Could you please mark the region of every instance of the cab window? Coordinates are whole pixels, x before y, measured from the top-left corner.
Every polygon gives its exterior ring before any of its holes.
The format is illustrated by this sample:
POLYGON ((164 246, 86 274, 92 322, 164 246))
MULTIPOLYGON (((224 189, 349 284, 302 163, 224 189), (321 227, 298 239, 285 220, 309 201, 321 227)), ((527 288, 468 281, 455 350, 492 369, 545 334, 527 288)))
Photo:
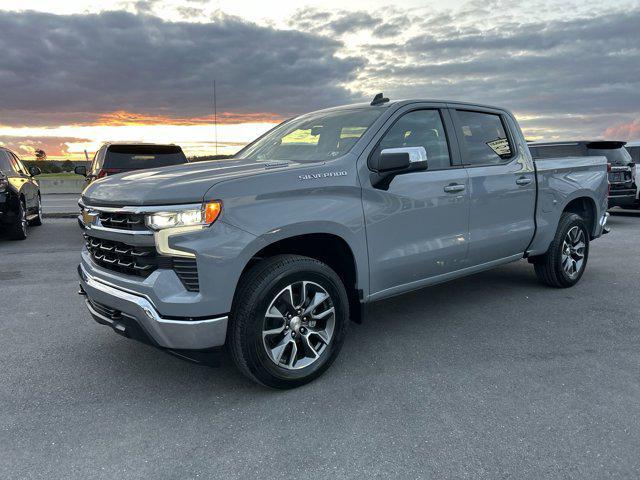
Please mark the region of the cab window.
POLYGON ((389 148, 412 147, 422 147, 426 150, 428 169, 433 170, 450 168, 451 166, 448 144, 440 112, 433 109, 412 111, 405 114, 387 131, 379 143, 374 154, 378 154, 383 150, 389 148))
POLYGON ((457 119, 456 126, 457 134, 465 164, 470 166, 491 165, 506 163, 513 157, 514 150, 505 128, 503 120, 500 115, 491 113, 457 110, 456 115, 457 119))

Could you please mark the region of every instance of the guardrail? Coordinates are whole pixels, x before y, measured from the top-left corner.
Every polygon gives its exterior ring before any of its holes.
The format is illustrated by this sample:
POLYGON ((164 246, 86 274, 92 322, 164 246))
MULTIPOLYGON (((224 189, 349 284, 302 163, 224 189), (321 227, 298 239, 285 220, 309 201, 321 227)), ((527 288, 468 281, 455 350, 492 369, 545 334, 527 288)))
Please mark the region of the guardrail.
POLYGON ((65 194, 80 193, 86 185, 84 177, 77 176, 77 178, 37 178, 40 184, 41 194, 65 194))

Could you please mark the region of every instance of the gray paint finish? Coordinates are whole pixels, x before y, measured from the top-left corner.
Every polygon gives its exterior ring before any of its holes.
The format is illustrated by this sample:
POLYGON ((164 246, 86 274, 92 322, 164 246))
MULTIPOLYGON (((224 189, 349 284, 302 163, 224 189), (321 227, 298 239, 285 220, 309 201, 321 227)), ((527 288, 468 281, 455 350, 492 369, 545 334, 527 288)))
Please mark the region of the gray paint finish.
MULTIPOLYGON (((463 276, 546 251, 555 232, 560 214, 570 201, 583 197, 590 200, 598 221, 606 212, 607 176, 605 158, 556 159, 534 162, 515 119, 503 109, 458 103, 426 101, 400 101, 385 105, 381 114, 348 154, 330 161, 309 163, 291 162, 274 166, 264 162, 241 160, 197 163, 118 175, 94 183, 82 193, 86 205, 172 205, 221 199, 224 205, 220 219, 209 228, 172 237, 170 246, 196 254, 201 287, 200 292, 186 292, 173 271, 159 270, 144 280, 123 276, 96 266, 84 251, 81 263, 89 274, 149 299, 161 315, 198 316, 223 315, 230 311, 237 283, 249 260, 264 247, 286 238, 318 233, 336 236, 348 244, 356 263, 357 285, 367 303, 428 285, 463 276), (367 159, 385 132, 402 115, 415 109, 440 109, 448 137, 451 161, 451 169, 416 171, 395 177, 387 190, 373 187, 367 159), (503 164, 477 167, 463 166, 450 108, 460 108, 501 114, 513 143, 514 156, 503 164), (464 188, 458 191, 444 191, 452 183, 464 188)), ((126 242, 126 236, 110 233, 109 238, 126 242)), ((592 237, 602 234, 597 220, 592 237)))

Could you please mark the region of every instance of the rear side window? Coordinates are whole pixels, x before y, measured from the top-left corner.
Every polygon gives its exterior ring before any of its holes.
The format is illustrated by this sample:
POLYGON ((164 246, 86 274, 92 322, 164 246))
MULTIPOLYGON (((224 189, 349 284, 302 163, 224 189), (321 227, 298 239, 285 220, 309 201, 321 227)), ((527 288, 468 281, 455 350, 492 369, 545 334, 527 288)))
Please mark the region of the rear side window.
POLYGON ((111 168, 116 169, 145 169, 187 163, 187 159, 180 147, 171 145, 111 145, 107 150, 103 168, 107 169, 111 168))
POLYGON ((605 156, 610 164, 617 166, 625 166, 632 162, 632 158, 628 152, 625 148, 621 147, 616 149, 597 149, 591 148, 587 149, 588 156, 605 156))
POLYGON ((445 169, 451 167, 448 145, 442 120, 438 110, 417 110, 405 114, 387 131, 375 151, 379 154, 383 149, 405 147, 424 147, 427 153, 427 162, 429 170, 445 169))
POLYGON ((460 143, 465 164, 473 166, 499 164, 504 163, 513 156, 513 148, 508 136, 501 116, 497 114, 458 110, 456 126, 458 139, 460 143))

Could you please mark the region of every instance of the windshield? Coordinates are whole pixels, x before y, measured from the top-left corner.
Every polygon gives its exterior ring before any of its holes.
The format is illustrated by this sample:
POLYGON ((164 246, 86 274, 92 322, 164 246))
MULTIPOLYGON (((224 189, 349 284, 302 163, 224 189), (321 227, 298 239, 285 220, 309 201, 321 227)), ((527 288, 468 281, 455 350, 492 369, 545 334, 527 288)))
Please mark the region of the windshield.
POLYGON ((250 159, 259 161, 266 160, 275 160, 309 162, 326 161, 342 156, 349 152, 358 140, 381 114, 382 109, 362 108, 358 109, 313 113, 299 117, 284 123, 238 153, 235 158, 250 159))
POLYGON ((588 156, 605 156, 610 164, 616 166, 625 166, 632 162, 632 159, 628 151, 624 148, 619 148, 615 149, 588 149, 588 156))

